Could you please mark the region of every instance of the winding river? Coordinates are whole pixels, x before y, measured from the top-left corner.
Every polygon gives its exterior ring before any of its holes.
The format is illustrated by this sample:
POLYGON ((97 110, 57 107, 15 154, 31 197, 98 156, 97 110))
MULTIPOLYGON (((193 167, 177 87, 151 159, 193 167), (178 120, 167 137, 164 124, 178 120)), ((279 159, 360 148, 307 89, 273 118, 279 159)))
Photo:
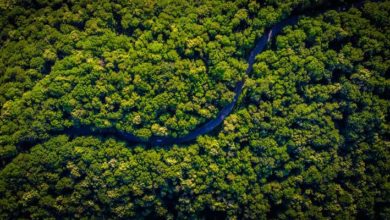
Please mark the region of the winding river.
MULTIPOLYGON (((199 136, 210 132, 222 123, 227 116, 231 113, 241 94, 245 83, 244 79, 236 83, 234 91, 235 94, 233 100, 218 113, 216 118, 209 121, 183 137, 173 138, 175 137, 165 137, 153 136, 148 140, 144 140, 130 133, 113 129, 95 129, 89 126, 85 126, 76 128, 74 127, 68 128, 60 133, 65 133, 71 136, 88 135, 96 135, 111 136, 131 142, 135 142, 153 145, 166 145, 177 144, 191 141, 195 139, 199 136)), ((256 56, 265 49, 267 43, 271 41, 285 26, 294 24, 298 21, 298 16, 293 16, 276 24, 270 29, 259 39, 257 41, 254 48, 252 49, 248 58, 248 67, 246 70, 246 74, 248 74, 252 71, 256 56)))
MULTIPOLYGON (((91 126, 71 127, 61 131, 53 132, 51 133, 66 134, 70 136, 75 137, 82 135, 90 135, 111 136, 128 142, 141 143, 151 145, 167 145, 178 144, 191 141, 202 135, 207 134, 221 124, 227 116, 231 113, 239 98, 243 90, 245 81, 243 78, 241 81, 237 82, 234 91, 235 94, 233 100, 220 111, 217 115, 217 117, 200 126, 185 136, 176 138, 167 136, 168 137, 153 136, 147 140, 142 139, 130 133, 119 131, 113 128, 107 129, 98 129, 91 126)), ((268 42, 269 42, 286 26, 296 24, 298 20, 298 16, 292 16, 277 23, 264 33, 264 35, 256 42, 255 46, 251 51, 247 60, 248 64, 248 68, 246 70, 246 74, 248 74, 252 71, 256 56, 264 50, 268 42)), ((337 6, 337 11, 341 11, 351 7, 361 7, 365 1, 360 1, 353 3, 347 7, 340 5, 337 6)), ((312 11, 307 14, 311 14, 314 12, 312 11)), ((324 9, 319 11, 325 11, 324 9)))
MULTIPOLYGON (((185 136, 176 138, 172 137, 165 137, 153 136, 147 140, 142 139, 130 133, 112 128, 103 129, 99 129, 92 126, 88 126, 84 125, 80 126, 74 126, 61 130, 53 130, 48 133, 52 135, 68 134, 70 137, 87 136, 89 135, 107 137, 112 137, 132 143, 142 143, 149 146, 166 146, 174 144, 178 144, 191 141, 202 135, 207 134, 221 124, 226 117, 230 114, 237 103, 243 89, 245 81, 243 78, 241 81, 237 82, 234 91, 235 94, 233 100, 218 113, 217 117, 200 126, 185 136)), ((264 33, 262 37, 256 41, 254 48, 251 51, 247 60, 248 62, 248 67, 246 71, 246 75, 252 71, 256 56, 264 50, 268 42, 269 42, 286 26, 296 24, 298 20, 298 16, 292 16, 277 23, 264 33)), ((336 4, 329 5, 335 10, 340 11, 344 11, 349 8, 354 7, 358 8, 364 5, 365 0, 361 1, 355 2, 347 6, 343 4, 336 4)), ((37 144, 45 140, 43 139, 36 139, 34 140, 30 140, 22 141, 17 144, 18 148, 22 151, 27 150, 33 145, 37 144)), ((306 15, 315 15, 330 9, 328 8, 302 13, 306 15)), ((370 0, 374 2, 379 0, 370 0)))

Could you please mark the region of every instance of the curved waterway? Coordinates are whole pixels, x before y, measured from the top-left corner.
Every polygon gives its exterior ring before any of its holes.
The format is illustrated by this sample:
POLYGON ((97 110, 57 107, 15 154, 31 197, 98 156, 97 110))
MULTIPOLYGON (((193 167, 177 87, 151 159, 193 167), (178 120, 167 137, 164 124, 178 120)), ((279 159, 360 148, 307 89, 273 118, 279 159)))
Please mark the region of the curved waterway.
MULTIPOLYGON (((112 136, 130 142, 143 143, 153 145, 166 145, 177 144, 191 141, 202 135, 207 134, 221 124, 226 117, 231 113, 238 100, 238 99, 242 92, 245 81, 243 80, 237 82, 234 91, 235 95, 233 100, 218 113, 217 117, 200 126, 188 134, 182 137, 165 137, 153 136, 147 140, 142 139, 130 133, 113 129, 97 129, 90 126, 81 127, 77 128, 73 127, 67 129, 60 133, 65 133, 71 136, 88 135, 95 135, 112 136)), ((292 16, 277 23, 268 30, 264 34, 261 38, 257 40, 255 46, 251 51, 248 58, 248 67, 246 71, 246 75, 252 71, 256 56, 264 50, 268 42, 269 42, 286 26, 296 24, 298 20, 298 16, 292 16)), ((351 7, 361 7, 365 2, 364 0, 353 3, 347 7, 342 5, 332 5, 337 6, 334 10, 343 11, 351 7)), ((329 7, 328 9, 317 11, 316 10, 303 14, 317 14, 326 10, 330 10, 329 7)))
MULTIPOLYGON (((207 134, 221 124, 227 116, 231 113, 239 98, 242 92, 245 81, 243 80, 237 82, 234 91, 235 94, 233 100, 218 113, 217 117, 200 126, 185 136, 176 138, 167 136, 165 137, 153 136, 147 140, 142 139, 130 133, 113 129, 95 129, 89 126, 77 127, 79 128, 72 127, 62 132, 72 136, 87 135, 97 135, 112 136, 131 142, 135 142, 144 143, 152 145, 166 145, 177 144, 191 141, 202 135, 207 134)), ((248 67, 246 70, 246 74, 248 74, 252 71, 256 56, 264 50, 268 42, 272 40, 285 26, 294 24, 298 21, 298 16, 293 16, 276 24, 270 29, 259 39, 257 41, 254 48, 252 49, 248 58, 248 67)))

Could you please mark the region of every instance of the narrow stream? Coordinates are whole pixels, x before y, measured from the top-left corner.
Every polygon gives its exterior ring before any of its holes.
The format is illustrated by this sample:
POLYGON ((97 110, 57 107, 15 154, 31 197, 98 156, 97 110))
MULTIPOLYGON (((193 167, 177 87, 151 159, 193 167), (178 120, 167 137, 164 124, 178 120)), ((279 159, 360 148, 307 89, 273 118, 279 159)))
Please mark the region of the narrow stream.
MULTIPOLYGON (((144 140, 130 133, 113 129, 94 129, 90 126, 86 126, 77 128, 71 127, 61 132, 71 136, 92 135, 114 136, 121 139, 131 142, 145 143, 152 145, 166 145, 177 144, 194 140, 199 136, 208 133, 220 125, 223 121, 232 111, 238 100, 238 99, 242 92, 244 84, 244 80, 241 81, 237 82, 234 91, 235 95, 233 100, 220 111, 215 119, 209 121, 188 134, 182 137, 175 138, 171 137, 165 137, 153 136, 148 140, 144 140)), ((294 24, 298 21, 298 16, 293 16, 276 24, 263 35, 257 42, 255 46, 250 53, 248 60, 248 67, 245 74, 248 74, 252 71, 256 56, 264 50, 268 42, 274 38, 285 26, 294 24)))

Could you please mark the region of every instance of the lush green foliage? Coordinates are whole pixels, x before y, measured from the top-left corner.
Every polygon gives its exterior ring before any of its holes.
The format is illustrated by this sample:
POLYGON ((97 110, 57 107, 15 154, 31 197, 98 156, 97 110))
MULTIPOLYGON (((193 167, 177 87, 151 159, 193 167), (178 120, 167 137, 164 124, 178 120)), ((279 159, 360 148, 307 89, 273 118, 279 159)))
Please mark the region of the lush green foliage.
POLYGON ((18 143, 49 138, 48 132, 61 130, 73 126, 90 125, 96 128, 109 128, 130 132, 143 139, 148 139, 151 135, 168 136, 183 136, 200 124, 214 117, 220 109, 232 100, 234 83, 241 80, 247 66, 244 58, 264 29, 284 17, 297 5, 302 5, 303 1, 279 3, 272 1, 263 6, 255 1, 206 1, 202 2, 180 1, 126 1, 120 2, 98 1, 94 3, 82 1, 62 3, 45 1, 34 3, 23 2, 24 5, 9 9, 1 21, 3 28, 1 33, 2 43, 0 68, 1 74, 0 102, 2 107, 0 140, 3 146, 0 155, 3 160, 15 156, 18 152, 18 143))
MULTIPOLYGON (((253 1, 204 1, 200 3, 188 1, 122 1, 118 2, 100 1, 93 3, 86 1, 78 1, 65 4, 38 2, 38 9, 15 7, 2 18, 4 27, 1 35, 4 40, 1 56, 2 70, 0 97, 0 104, 22 97, 19 103, 15 103, 12 111, 19 117, 18 109, 31 108, 31 111, 22 113, 26 118, 36 115, 47 115, 47 106, 51 106, 50 118, 42 119, 32 130, 38 130, 62 127, 72 124, 88 124, 102 128, 110 127, 134 133, 138 136, 147 139, 153 134, 163 136, 183 136, 200 124, 216 116, 216 112, 233 99, 233 87, 237 81, 241 80, 247 66, 245 61, 246 53, 253 46, 255 39, 261 35, 265 27, 277 21, 287 11, 290 4, 285 4, 285 8, 275 9, 269 6, 260 9, 260 4, 253 1), (36 85, 38 78, 42 80, 36 85), (52 6, 44 7, 47 3, 52 6)), ((31 133, 31 123, 19 125, 19 131, 24 126, 30 127, 22 133, 30 133, 33 137, 40 134, 31 133)))
POLYGON ((52 135, 68 127, 86 125, 132 132, 145 139, 153 134, 181 136, 215 116, 219 109, 232 99, 234 83, 240 80, 247 66, 245 56, 265 29, 288 15, 292 9, 315 5, 308 1, 159 1, 111 1, 91 3, 87 1, 39 1, 3 4, 1 19, 0 78, 0 156, 4 167, 0 173, 0 218, 89 217, 145 218, 245 218, 254 219, 277 218, 285 219, 360 218, 390 218, 390 175, 389 110, 390 2, 367 3, 360 9, 353 8, 345 12, 329 11, 313 17, 301 17, 297 25, 289 27, 270 44, 267 50, 257 56, 253 71, 245 79, 245 89, 237 108, 217 131, 200 137, 193 144, 164 147, 135 146, 111 138, 97 137, 78 137, 74 139, 66 135, 52 135), (42 141, 30 149, 25 149, 32 140, 42 141))

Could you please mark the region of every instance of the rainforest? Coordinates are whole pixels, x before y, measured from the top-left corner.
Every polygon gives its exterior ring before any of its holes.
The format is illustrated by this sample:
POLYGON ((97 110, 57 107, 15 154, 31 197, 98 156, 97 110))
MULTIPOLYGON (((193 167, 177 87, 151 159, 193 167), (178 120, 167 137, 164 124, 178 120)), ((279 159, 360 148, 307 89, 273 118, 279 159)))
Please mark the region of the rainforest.
POLYGON ((0 219, 390 219, 390 0, 337 0, 88 0, 0 0, 0 219))

